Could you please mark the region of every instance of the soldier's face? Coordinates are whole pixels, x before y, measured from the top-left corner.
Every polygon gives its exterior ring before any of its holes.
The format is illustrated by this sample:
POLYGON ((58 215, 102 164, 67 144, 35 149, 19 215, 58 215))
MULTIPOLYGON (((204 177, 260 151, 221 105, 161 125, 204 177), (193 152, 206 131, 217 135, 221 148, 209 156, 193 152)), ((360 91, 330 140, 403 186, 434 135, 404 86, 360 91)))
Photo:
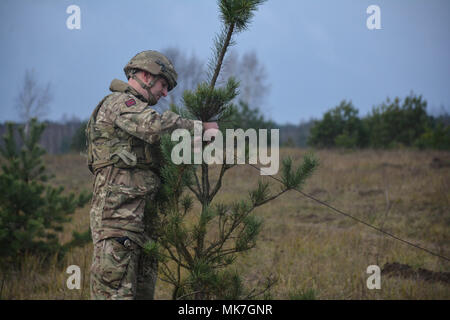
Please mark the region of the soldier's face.
POLYGON ((167 81, 163 78, 160 77, 156 82, 152 88, 150 90, 156 99, 158 100, 162 97, 166 97, 168 94, 168 85, 167 81))

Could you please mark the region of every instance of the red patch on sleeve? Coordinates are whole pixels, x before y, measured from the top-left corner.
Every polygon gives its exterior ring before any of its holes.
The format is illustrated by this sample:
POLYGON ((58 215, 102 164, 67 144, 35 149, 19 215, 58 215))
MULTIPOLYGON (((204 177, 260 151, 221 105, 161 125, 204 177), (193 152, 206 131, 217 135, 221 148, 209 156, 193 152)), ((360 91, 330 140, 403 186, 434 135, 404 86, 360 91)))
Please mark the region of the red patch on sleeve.
POLYGON ((129 107, 136 104, 136 101, 134 99, 130 99, 124 103, 127 105, 125 106, 129 107))

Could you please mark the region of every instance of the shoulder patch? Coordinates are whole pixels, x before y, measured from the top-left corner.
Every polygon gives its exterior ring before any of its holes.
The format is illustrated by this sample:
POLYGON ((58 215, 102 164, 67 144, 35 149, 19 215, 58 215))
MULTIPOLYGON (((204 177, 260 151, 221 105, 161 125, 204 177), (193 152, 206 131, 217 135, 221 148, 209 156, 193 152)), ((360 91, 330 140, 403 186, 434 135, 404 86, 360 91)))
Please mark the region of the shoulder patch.
POLYGON ((130 99, 125 102, 125 103, 127 107, 128 107, 132 106, 136 104, 136 101, 134 99, 130 99))

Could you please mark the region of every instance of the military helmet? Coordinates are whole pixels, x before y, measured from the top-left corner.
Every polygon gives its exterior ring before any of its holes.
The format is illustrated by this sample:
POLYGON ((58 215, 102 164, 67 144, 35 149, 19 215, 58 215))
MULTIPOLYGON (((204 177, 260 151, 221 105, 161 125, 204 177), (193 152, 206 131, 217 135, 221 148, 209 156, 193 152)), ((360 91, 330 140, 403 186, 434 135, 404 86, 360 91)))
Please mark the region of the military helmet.
POLYGON ((154 75, 158 75, 164 77, 168 83, 169 91, 173 89, 177 84, 177 74, 173 65, 171 61, 167 57, 160 53, 152 50, 148 50, 139 53, 132 58, 124 68, 125 75, 130 78, 133 70, 137 69, 146 71, 154 75))

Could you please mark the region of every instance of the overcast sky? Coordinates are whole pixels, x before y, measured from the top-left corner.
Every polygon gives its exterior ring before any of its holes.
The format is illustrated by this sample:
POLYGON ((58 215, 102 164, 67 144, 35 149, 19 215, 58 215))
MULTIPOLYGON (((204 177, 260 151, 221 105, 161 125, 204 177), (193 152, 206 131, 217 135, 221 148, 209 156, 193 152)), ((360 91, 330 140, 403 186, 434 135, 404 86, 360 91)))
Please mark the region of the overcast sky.
MULTIPOLYGON (((442 108, 450 113, 450 0, 370 0, 268 0, 257 12, 249 29, 236 37, 237 44, 234 48, 238 54, 254 51, 266 70, 270 87, 266 100, 261 107, 268 117, 281 124, 287 123, 296 124, 303 120, 320 117, 344 99, 351 100, 362 116, 389 97, 405 97, 412 91, 423 96, 428 102, 428 111, 437 112, 442 108), (369 30, 365 24, 370 15, 366 11, 370 5, 378 5, 381 12, 381 29, 369 30)), ((100 99, 107 94, 110 81, 114 78, 125 80, 122 67, 138 52, 149 49, 160 50, 169 47, 177 47, 206 61, 210 57, 212 41, 220 26, 216 1, 208 0, 130 0, 126 1, 82 0, 1 0, 0 5, 0 57, 2 74, 0 78, 1 111, 0 122, 19 119, 14 102, 27 69, 34 69, 40 84, 51 83, 54 96, 48 120, 76 117, 86 120, 100 99), (70 15, 65 11, 70 4, 81 8, 81 29, 68 30, 65 22, 70 15)))

